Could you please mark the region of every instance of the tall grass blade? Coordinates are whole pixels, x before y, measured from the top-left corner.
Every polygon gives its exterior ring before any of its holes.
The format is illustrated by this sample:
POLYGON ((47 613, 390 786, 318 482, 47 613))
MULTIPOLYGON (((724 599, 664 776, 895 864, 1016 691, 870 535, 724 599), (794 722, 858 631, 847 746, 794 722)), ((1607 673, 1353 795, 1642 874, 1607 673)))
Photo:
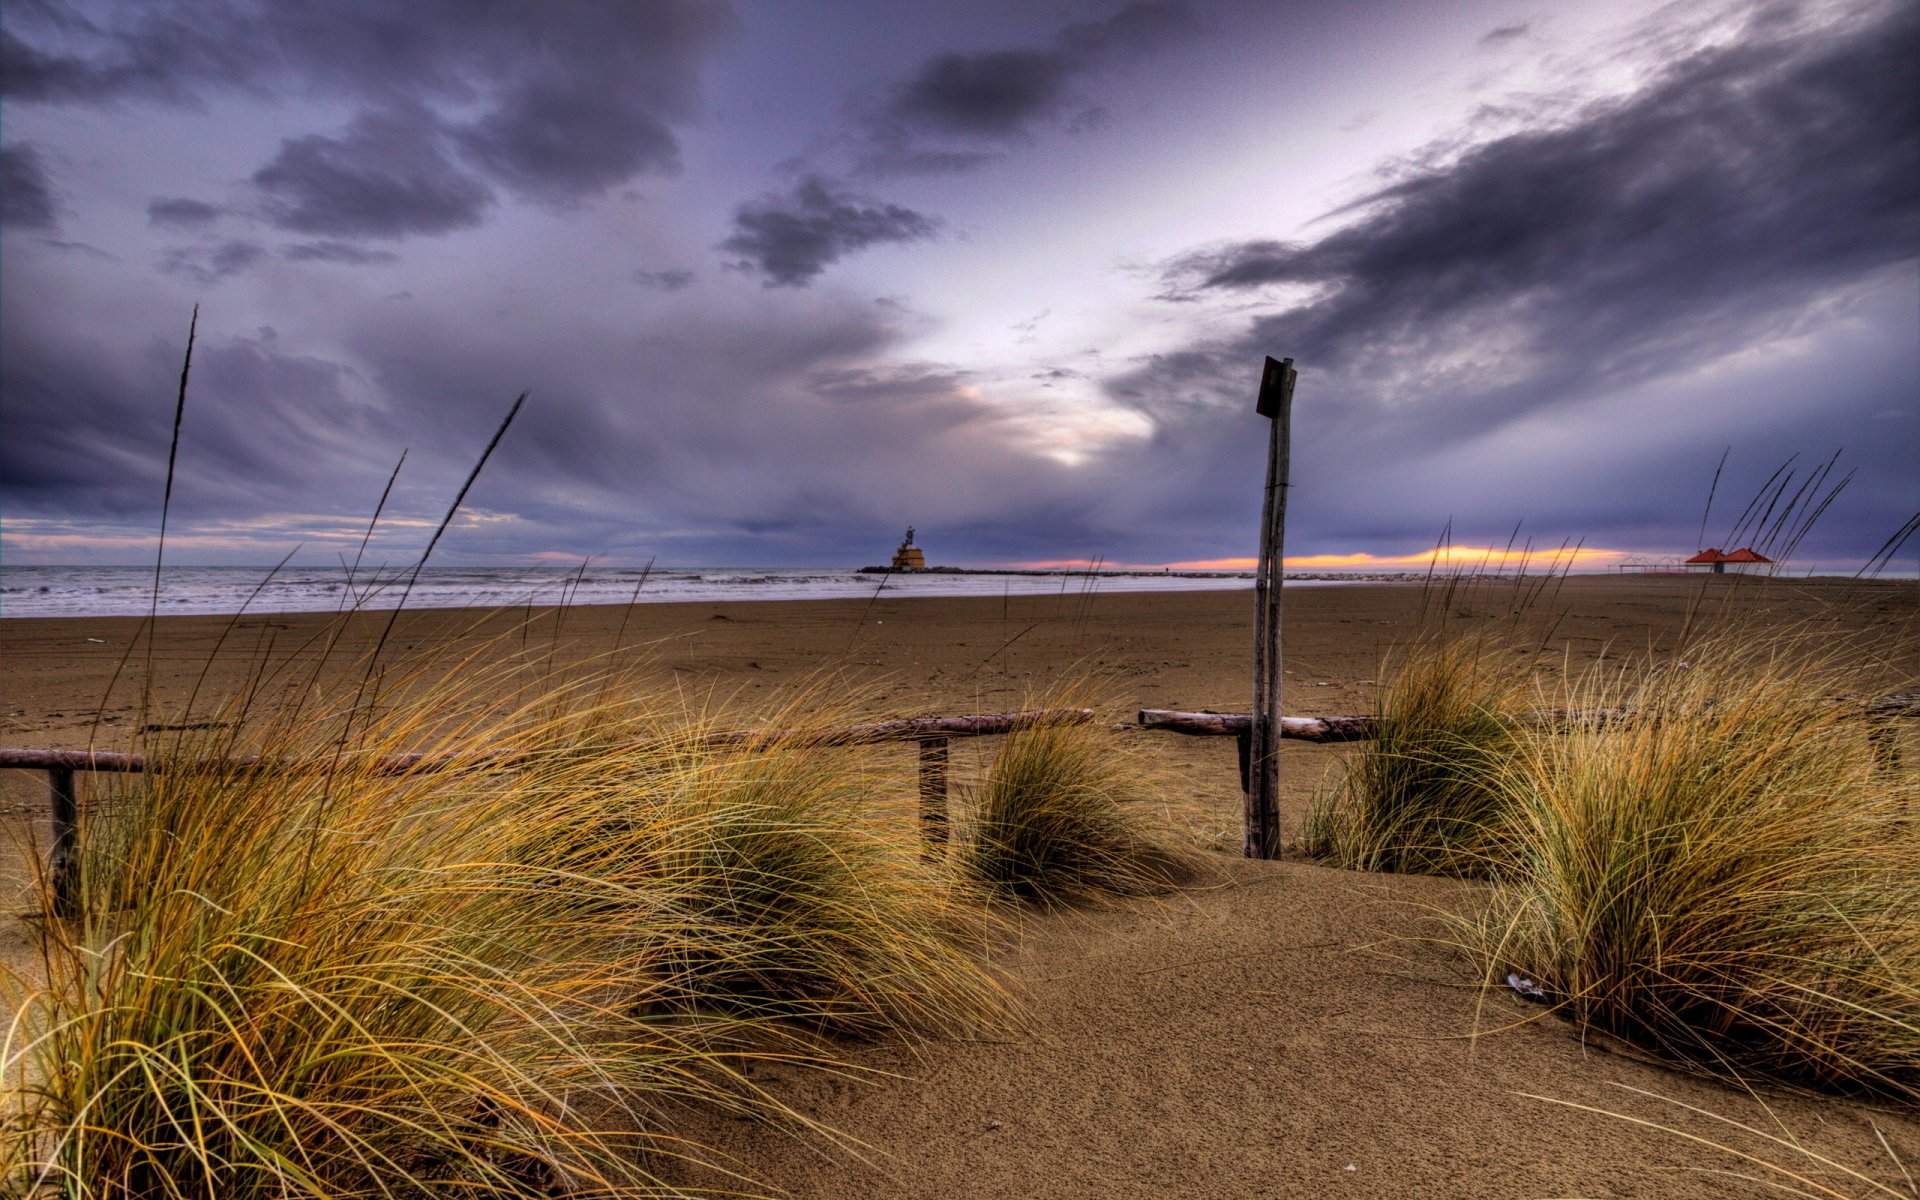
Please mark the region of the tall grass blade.
POLYGON ((1708 522, 1719 482, 1731 449, 1730 443, 1724 450, 1713 474, 1704 508, 1696 545, 1696 551, 1704 549, 1705 545, 1704 532, 1708 522))

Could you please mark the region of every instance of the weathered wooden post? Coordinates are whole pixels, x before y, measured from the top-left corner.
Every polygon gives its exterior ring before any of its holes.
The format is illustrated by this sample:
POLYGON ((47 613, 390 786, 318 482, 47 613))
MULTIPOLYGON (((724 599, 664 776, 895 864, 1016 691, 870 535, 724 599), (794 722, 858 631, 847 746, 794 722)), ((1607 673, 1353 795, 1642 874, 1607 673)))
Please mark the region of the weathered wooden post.
POLYGON ((930 737, 919 740, 920 819, 923 837, 923 857, 933 859, 943 854, 949 837, 948 784, 949 738, 944 737, 930 737))
POLYGON ((78 808, 74 769, 66 766, 47 767, 52 835, 49 859, 49 873, 53 902, 54 916, 67 917, 78 915, 78 887, 79 865, 78 808))
POLYGON ((1269 356, 1265 360, 1256 406, 1258 414, 1270 419, 1270 437, 1262 518, 1260 552, 1255 584, 1254 699, 1248 750, 1249 767, 1245 797, 1245 856, 1269 860, 1279 857, 1278 758, 1281 741, 1281 632, 1285 510, 1289 470, 1290 409, 1296 376, 1291 359, 1277 360, 1269 356))

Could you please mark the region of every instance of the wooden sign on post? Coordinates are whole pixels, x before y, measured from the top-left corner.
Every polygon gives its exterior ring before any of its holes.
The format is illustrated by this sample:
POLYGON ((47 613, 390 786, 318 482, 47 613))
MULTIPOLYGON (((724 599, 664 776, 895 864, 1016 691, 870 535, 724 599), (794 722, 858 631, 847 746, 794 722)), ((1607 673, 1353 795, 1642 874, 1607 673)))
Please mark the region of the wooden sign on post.
POLYGON ((1291 360, 1266 357, 1255 410, 1271 421, 1259 558, 1256 580, 1253 713, 1245 749, 1245 856, 1272 860, 1280 854, 1280 826, 1278 806, 1278 755, 1281 742, 1281 596, 1283 577, 1284 525, 1289 468, 1290 410, 1296 377, 1291 360))

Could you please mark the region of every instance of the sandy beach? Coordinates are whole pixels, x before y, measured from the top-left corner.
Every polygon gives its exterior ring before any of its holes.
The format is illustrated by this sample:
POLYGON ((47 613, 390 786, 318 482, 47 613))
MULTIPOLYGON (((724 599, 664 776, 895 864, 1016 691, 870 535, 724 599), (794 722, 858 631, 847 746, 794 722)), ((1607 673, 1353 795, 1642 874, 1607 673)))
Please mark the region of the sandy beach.
MULTIPOLYGON (((391 646, 401 652, 469 645, 562 665, 628 649, 646 679, 694 695, 752 699, 830 676, 865 691, 863 706, 889 716, 1018 708, 1061 676, 1089 674, 1101 721, 1183 807, 1218 853, 1207 885, 1166 899, 1023 919, 1001 959, 1028 1019, 1011 1037, 847 1047, 862 1079, 798 1075, 768 1083, 850 1140, 842 1151, 743 1121, 697 1121, 687 1132, 734 1157, 743 1173, 801 1197, 1750 1196, 1760 1192, 1753 1163, 1583 1106, 1631 1115, 1787 1164, 1846 1196, 1869 1189, 1770 1141, 1676 1106, 1690 1105, 1804 1146, 1908 1195, 1920 1163, 1920 1121, 1871 1103, 1732 1088, 1665 1069, 1627 1047, 1589 1040, 1506 992, 1484 993, 1464 958, 1444 946, 1435 914, 1471 912, 1482 887, 1449 880, 1342 872, 1299 859, 1259 864, 1237 858, 1239 790, 1232 740, 1141 731, 1131 724, 1138 707, 1244 711, 1249 701, 1251 592, 1111 593, 1067 590, 1046 597, 674 604, 502 612, 420 611, 400 616, 391 646)), ((1649 576, 1573 578, 1536 597, 1530 581, 1453 590, 1382 584, 1297 589, 1285 601, 1285 711, 1300 715, 1366 712, 1385 655, 1437 625, 1513 630, 1515 671, 1591 665, 1678 637, 1691 611, 1741 623, 1830 626, 1885 659, 1887 688, 1915 686, 1915 584, 1649 576)), ((147 651, 138 618, 0 620, 0 745, 126 749, 136 740, 147 651)), ((154 713, 191 721, 244 679, 250 664, 309 655, 323 616, 163 619, 152 642, 154 713)), ((1291 830, 1343 751, 1290 742, 1283 753, 1284 814, 1291 830)), ((13 844, 44 837, 45 782, 36 772, 0 771, 0 808, 13 844)), ((24 945, 24 858, 13 853, 4 870, 11 950, 24 945)), ((342 648, 372 644, 387 617, 356 617, 342 648)), ((980 749, 959 755, 961 782, 980 749)))

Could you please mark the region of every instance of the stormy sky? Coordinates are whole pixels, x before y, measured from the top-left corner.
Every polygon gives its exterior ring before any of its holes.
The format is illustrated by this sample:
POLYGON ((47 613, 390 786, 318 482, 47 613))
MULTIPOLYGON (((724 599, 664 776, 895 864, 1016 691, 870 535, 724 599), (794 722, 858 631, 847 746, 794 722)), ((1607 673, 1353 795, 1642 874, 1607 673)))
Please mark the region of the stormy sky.
POLYGON ((1254 554, 1266 430, 1252 397, 1265 354, 1298 364, 1288 551, 1303 563, 1401 561, 1436 542, 1559 545, 1646 556, 1692 553, 1717 465, 1727 455, 1704 540, 1717 544, 1784 461, 1787 498, 1838 451, 1824 487, 1853 475, 1797 552, 1800 566, 1858 567, 1920 504, 1920 6, 1904 0, 1542 3, 1537 0, 1028 0, 521 0, 7 0, 0 16, 0 557, 10 564, 150 562, 189 314, 201 308, 169 527, 169 562, 249 564, 351 557, 400 455, 406 453, 369 556, 394 563, 416 554, 517 394, 532 393, 435 556, 443 564, 853 565, 882 559, 910 523, 937 563, 1217 563, 1254 554))

